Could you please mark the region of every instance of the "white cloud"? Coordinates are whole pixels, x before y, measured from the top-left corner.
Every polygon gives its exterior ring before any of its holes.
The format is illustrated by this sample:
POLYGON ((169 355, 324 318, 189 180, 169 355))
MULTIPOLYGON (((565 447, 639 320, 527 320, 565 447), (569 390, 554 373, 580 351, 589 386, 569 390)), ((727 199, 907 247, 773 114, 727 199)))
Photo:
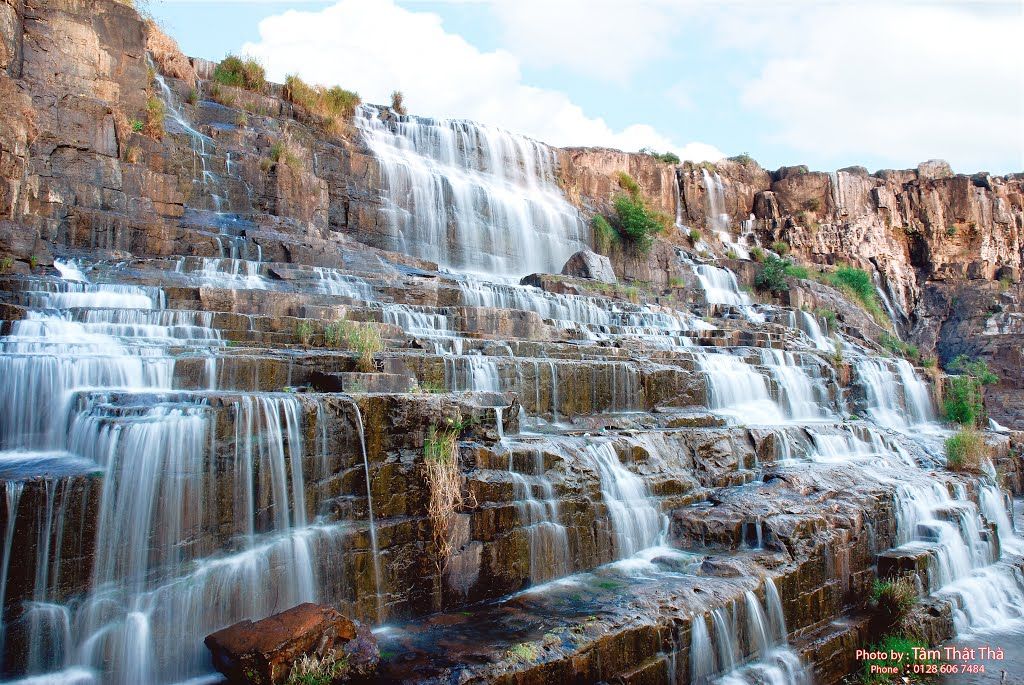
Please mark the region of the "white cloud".
POLYGON ((638 1, 608 0, 499 0, 493 3, 493 11, 502 25, 504 45, 528 65, 541 67, 562 66, 587 76, 622 83, 638 69, 672 53, 672 39, 681 28, 681 19, 689 10, 688 4, 677 0, 646 0, 638 1))
POLYGON ((712 146, 700 143, 678 144, 646 125, 636 124, 616 132, 601 118, 589 117, 563 93, 523 84, 519 60, 506 50, 482 52, 455 33, 446 32, 437 14, 401 9, 391 0, 343 0, 319 12, 290 11, 264 19, 259 26, 260 42, 243 45, 243 52, 261 59, 273 80, 281 81, 287 73, 298 73, 308 81, 355 89, 369 102, 387 102, 392 89, 403 90, 408 107, 418 114, 442 117, 463 117, 499 126, 560 146, 608 146, 632 151, 644 146, 674 151, 685 159, 717 159, 724 155, 712 146))
POLYGON ((771 52, 758 74, 742 88, 741 103, 772 121, 772 139, 799 151, 852 160, 873 155, 904 167, 935 156, 945 158, 960 172, 984 169, 1005 171, 1024 168, 1024 52, 1021 41, 1024 29, 1020 8, 1006 12, 990 6, 980 13, 963 4, 958 7, 930 5, 894 6, 871 4, 867 6, 833 5, 769 16, 751 13, 719 19, 723 45, 771 52))

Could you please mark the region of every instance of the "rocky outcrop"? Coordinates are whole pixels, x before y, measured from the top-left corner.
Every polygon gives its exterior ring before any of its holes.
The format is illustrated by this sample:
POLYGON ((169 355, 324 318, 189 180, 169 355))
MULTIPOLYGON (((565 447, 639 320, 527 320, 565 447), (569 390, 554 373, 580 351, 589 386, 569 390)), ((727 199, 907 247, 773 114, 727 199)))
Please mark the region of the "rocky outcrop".
POLYGON ((607 256, 597 254, 589 250, 584 250, 574 254, 566 263, 561 272, 564 275, 590 279, 612 284, 618 282, 610 260, 607 256))
POLYGON ((258 621, 242 621, 209 635, 204 642, 211 652, 214 666, 231 682, 255 685, 279 685, 287 680, 297 661, 304 657, 325 664, 317 674, 323 682, 342 682, 356 676, 365 676, 373 672, 379 659, 376 641, 367 627, 356 624, 329 607, 306 603, 258 621))

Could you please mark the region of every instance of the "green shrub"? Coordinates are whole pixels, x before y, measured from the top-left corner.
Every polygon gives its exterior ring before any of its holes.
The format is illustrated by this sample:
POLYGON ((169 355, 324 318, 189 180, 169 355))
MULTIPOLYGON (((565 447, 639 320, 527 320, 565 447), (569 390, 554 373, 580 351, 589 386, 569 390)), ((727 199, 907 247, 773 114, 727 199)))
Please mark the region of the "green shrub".
POLYGON ((12 256, 6 256, 0 260, 0 273, 6 273, 10 271, 13 267, 14 260, 12 256))
POLYGON ((957 232, 957 227, 953 225, 949 225, 946 230, 946 237, 952 238, 956 236, 957 232))
POLYGON ((664 230, 665 226, 664 220, 660 214, 649 210, 641 199, 620 195, 612 202, 616 215, 616 227, 621 235, 629 240, 636 249, 643 254, 649 252, 654 236, 664 230))
POLYGON ((725 255, 727 259, 734 260, 738 259, 738 255, 735 251, 735 250, 730 249, 726 251, 725 255))
POLYGON ((983 435, 972 427, 962 429, 956 434, 947 439, 944 444, 947 458, 947 469, 955 471, 966 471, 975 472, 979 471, 983 460, 987 454, 987 447, 983 435))
POLYGON ((887 633, 900 625, 917 603, 918 599, 916 586, 912 577, 908 576, 903 576, 892 580, 875 580, 872 586, 869 601, 874 627, 883 634, 887 633))
POLYGON ((199 91, 193 86, 189 91, 189 92, 186 98, 187 103, 191 105, 196 105, 199 100, 199 91))
POLYGON ((143 131, 145 124, 142 120, 136 119, 132 119, 130 123, 131 128, 133 132, 139 133, 143 131))
POLYGON ((937 358, 933 356, 929 356, 922 359, 920 363, 923 368, 931 370, 937 368, 938 362, 937 358))
POLYGON ((771 247, 773 251, 777 253, 781 257, 785 257, 789 253, 790 249, 789 244, 784 241, 779 240, 772 243, 771 247))
POLYGON ((592 222, 595 230, 595 247, 600 251, 605 250, 620 239, 624 239, 636 250, 641 253, 647 253, 653 243, 653 237, 664 230, 672 222, 665 214, 649 209, 641 194, 640 185, 628 174, 621 171, 618 175, 618 184, 628 193, 617 195, 613 201, 614 216, 608 218, 595 216, 592 222))
POLYGON ((250 58, 245 59, 229 54, 215 68, 212 79, 217 84, 241 88, 260 93, 266 89, 266 77, 264 67, 254 59, 250 58))
POLYGON ((692 244, 696 245, 701 240, 702 236, 701 232, 696 229, 690 229, 688 236, 692 244))
POLYGON ((755 163, 752 157, 748 153, 744 152, 745 153, 728 158, 730 160, 738 163, 742 165, 750 165, 755 163))
POLYGON ((816 212, 820 211, 821 207, 821 201, 817 198, 811 198, 804 203, 804 207, 809 211, 816 212))
POLYGON ((999 378, 989 370, 987 363, 983 360, 973 360, 965 355, 960 355, 953 360, 947 368, 958 375, 951 378, 943 402, 946 420, 968 427, 980 426, 987 417, 984 406, 983 395, 983 387, 998 382, 999 378))
POLYGON ((640 154, 646 154, 653 157, 659 161, 664 163, 675 164, 680 164, 680 158, 675 153, 669 152, 659 153, 647 147, 639 149, 640 154))
POLYGON ((764 250, 760 246, 755 246, 750 249, 750 254, 754 261, 760 263, 764 262, 766 254, 764 250))
POLYGON ((787 268, 791 266, 790 262, 779 258, 773 255, 768 255, 765 259, 761 268, 755 277, 754 285, 757 290, 778 294, 789 290, 789 285, 786 279, 787 268))

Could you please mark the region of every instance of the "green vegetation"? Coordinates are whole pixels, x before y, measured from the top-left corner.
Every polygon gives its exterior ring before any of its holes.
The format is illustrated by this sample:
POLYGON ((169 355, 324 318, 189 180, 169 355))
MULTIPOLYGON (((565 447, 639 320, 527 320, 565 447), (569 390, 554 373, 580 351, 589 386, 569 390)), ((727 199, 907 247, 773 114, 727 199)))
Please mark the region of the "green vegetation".
POLYGON ((303 655, 293 663, 287 679, 284 685, 330 685, 343 679, 349 671, 348 660, 348 655, 343 654, 339 657, 336 652, 332 651, 321 657, 314 655, 303 655))
POLYGON ((192 87, 187 95, 186 100, 189 105, 196 105, 199 100, 199 91, 194 87, 192 87))
POLYGON ((375 361, 375 355, 384 349, 384 344, 379 326, 372 323, 362 323, 344 320, 329 323, 324 329, 325 346, 334 347, 345 347, 358 353, 357 370, 366 373, 371 373, 376 370, 375 361))
POLYGON ((947 469, 955 471, 968 471, 975 472, 979 471, 982 463, 987 454, 987 448, 984 438, 981 433, 972 427, 961 428, 959 432, 946 440, 944 444, 947 458, 947 469))
POLYGON ((820 211, 821 207, 821 201, 817 198, 811 198, 804 203, 805 209, 812 212, 816 212, 820 211))
POLYGON ((957 232, 957 227, 954 225, 949 225, 946 230, 946 235, 948 238, 952 238, 956 236, 957 232))
POLYGON ((922 367, 926 369, 931 370, 937 369, 938 363, 938 359, 934 356, 929 356, 921 359, 920 363, 922 367))
POLYGON ((881 326, 891 329, 892 323, 879 303, 870 275, 867 271, 845 264, 840 264, 834 272, 823 274, 823 280, 844 293, 852 300, 857 303, 881 326))
MULTIPOLYGON (((904 684, 903 674, 927 670, 919 667, 934 663, 932 660, 914 658, 914 648, 926 649, 927 643, 902 635, 891 635, 869 648, 871 652, 888 655, 887 658, 864 660, 860 682, 864 685, 875 685, 904 684)), ((929 676, 911 675, 913 679, 907 682, 918 683, 929 676)))
POLYGON ((790 286, 786 279, 787 269, 793 265, 787 260, 781 259, 773 255, 767 255, 760 270, 755 276, 754 285, 757 290, 777 294, 788 291, 790 286))
POLYGON ((828 331, 830 332, 834 331, 837 325, 837 316, 836 312, 830 309, 819 309, 815 311, 816 315, 825 321, 828 331))
POLYGON ((883 333, 880 339, 881 345, 892 354, 901 356, 914 363, 920 362, 920 351, 918 347, 911 343, 905 342, 894 336, 887 333, 883 333))
POLYGON ((843 346, 839 340, 833 340, 834 351, 831 356, 831 360, 834 366, 838 368, 844 364, 843 346))
POLYGON ((413 392, 437 394, 442 393, 447 391, 443 384, 435 381, 427 381, 417 382, 413 392))
POLYGON ((1004 276, 999 279, 999 288, 1000 292, 1005 292, 1009 290, 1012 285, 1012 279, 1008 276, 1004 276))
POLYGON ((665 214, 649 209, 641 194, 641 190, 634 178, 624 172, 618 174, 618 185, 626 192, 615 197, 613 201, 614 217, 594 217, 592 222, 595 233, 595 247, 600 251, 607 251, 612 244, 623 240, 643 255, 650 251, 654 236, 667 228, 671 221, 665 214))
POLYGON ((507 653, 508 659, 513 662, 532 663, 536 662, 539 657, 539 651, 536 646, 528 643, 519 643, 510 648, 507 653))
POLYGON ((702 239, 702 235, 700 231, 696 229, 690 229, 688 236, 692 244, 696 245, 702 239))
POLYGON ((130 122, 131 129, 133 132, 140 133, 144 130, 145 124, 142 120, 136 119, 132 119, 130 122))
POLYGON ((646 154, 653 157, 659 161, 664 163, 675 164, 680 164, 680 158, 675 153, 667 152, 660 153, 646 147, 639 150, 640 154, 646 154))
POLYGON ((790 249, 789 244, 784 241, 779 240, 772 243, 771 248, 776 253, 781 257, 785 257, 789 253, 790 249))
POLYGON ((266 77, 264 67, 253 58, 244 58, 229 54, 216 67, 212 76, 214 82, 221 85, 241 88, 262 94, 266 87, 266 77))
POLYGON ((987 417, 984 406, 983 395, 983 387, 999 382, 998 376, 991 372, 985 360, 973 360, 965 355, 959 355, 948 365, 948 370, 958 374, 951 378, 943 402, 946 419, 966 427, 976 427, 982 424, 987 417))
POLYGON ((732 161, 736 162, 742 165, 750 165, 755 163, 755 161, 748 153, 744 152, 745 153, 728 158, 731 162, 732 161))
POLYGON ((687 284, 686 280, 680 277, 671 277, 669 283, 671 288, 686 288, 687 284))
POLYGON ((147 101, 146 108, 146 119, 143 129, 143 133, 148 136, 159 140, 164 134, 164 127, 165 107, 163 101, 155 96, 151 96, 147 101))
POLYGON ((295 335, 303 346, 308 346, 313 339, 314 331, 312 324, 307 320, 302 320, 297 323, 295 329, 295 335))
MULTIPOLYGON (((362 101, 357 93, 336 86, 329 88, 309 85, 295 74, 286 77, 284 88, 284 97, 320 124, 323 128, 336 134, 344 132, 347 123, 352 117, 362 101)), ((397 103, 405 109, 401 100, 397 103)))
POLYGON ((904 620, 917 603, 918 599, 916 586, 912 577, 908 576, 903 576, 898 578, 889 580, 875 580, 872 586, 869 600, 869 604, 872 610, 872 617, 878 629, 884 634, 900 626, 904 620))
POLYGON ((298 169, 301 165, 299 159, 285 143, 281 141, 277 141, 271 147, 269 153, 269 158, 273 164, 278 164, 283 163, 293 169, 298 169))
POLYGON ((0 261, 0 272, 5 273, 9 272, 13 267, 14 259, 10 256, 4 256, 0 261))
POLYGON ((738 254, 732 249, 730 249, 726 251, 725 255, 727 259, 734 260, 738 259, 738 254))
POLYGON ((407 115, 407 111, 404 102, 404 94, 400 91, 396 90, 391 93, 391 108, 396 114, 403 115, 407 115))
POLYGON ((595 247, 599 253, 607 253, 613 244, 620 244, 620 235, 603 215, 595 215, 592 219, 592 224, 595 247))
POLYGON ((810 277, 810 273, 807 267, 794 264, 786 260, 788 262, 785 268, 785 274, 790 277, 801 279, 806 279, 810 277))
POLYGON ((754 261, 759 263, 763 263, 765 259, 766 254, 764 250, 759 246, 755 246, 750 249, 750 254, 754 261))
POLYGON ((36 269, 39 264, 38 258, 35 254, 29 256, 29 265, 32 270, 36 269))

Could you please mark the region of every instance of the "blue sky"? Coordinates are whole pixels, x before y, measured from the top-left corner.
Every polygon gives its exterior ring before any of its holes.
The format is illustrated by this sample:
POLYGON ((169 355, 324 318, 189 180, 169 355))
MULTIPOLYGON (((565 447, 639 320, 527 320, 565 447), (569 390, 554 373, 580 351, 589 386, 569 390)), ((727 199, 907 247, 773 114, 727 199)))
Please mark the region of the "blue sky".
POLYGON ((959 171, 1024 171, 1024 4, 1017 2, 893 2, 809 0, 699 2, 695 0, 342 0, 334 2, 151 0, 149 10, 188 54, 216 60, 228 52, 248 52, 263 61, 274 81, 294 71, 311 81, 357 89, 368 101, 382 102, 395 87, 402 90, 412 113, 467 117, 522 132, 552 144, 669 149, 694 160, 748 152, 768 168, 800 163, 825 171, 858 163, 871 169, 913 166, 926 158, 946 158, 959 171))

